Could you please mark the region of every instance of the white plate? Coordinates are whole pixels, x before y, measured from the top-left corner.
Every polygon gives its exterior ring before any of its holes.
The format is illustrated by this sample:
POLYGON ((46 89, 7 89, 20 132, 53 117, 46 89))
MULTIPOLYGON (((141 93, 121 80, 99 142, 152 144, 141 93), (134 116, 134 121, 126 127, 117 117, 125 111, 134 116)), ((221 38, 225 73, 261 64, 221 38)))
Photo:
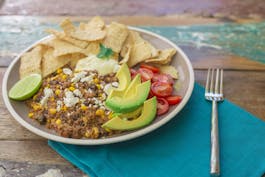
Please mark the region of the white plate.
POLYGON ((113 137, 98 139, 78 139, 68 138, 62 137, 58 135, 53 131, 46 128, 35 121, 27 117, 28 113, 28 109, 26 105, 22 102, 15 101, 8 99, 8 92, 15 82, 16 83, 19 79, 19 72, 20 58, 22 54, 29 50, 34 46, 40 42, 47 39, 51 38, 51 36, 47 36, 29 47, 19 55, 13 61, 8 68, 4 76, 2 86, 2 92, 5 104, 7 108, 14 118, 23 126, 32 132, 36 134, 45 138, 60 142, 72 144, 87 145, 94 145, 107 144, 119 142, 132 139, 141 136, 150 132, 156 129, 175 117, 186 104, 190 97, 194 86, 194 74, 192 66, 188 58, 180 48, 173 43, 167 39, 161 36, 145 30, 132 27, 128 27, 132 30, 139 32, 143 38, 153 44, 156 48, 160 49, 171 48, 175 48, 177 52, 172 61, 172 65, 176 67, 179 72, 179 79, 177 82, 178 88, 179 89, 175 92, 183 97, 181 103, 176 106, 172 106, 167 114, 163 116, 158 117, 149 125, 145 127, 138 130, 127 132, 113 137))

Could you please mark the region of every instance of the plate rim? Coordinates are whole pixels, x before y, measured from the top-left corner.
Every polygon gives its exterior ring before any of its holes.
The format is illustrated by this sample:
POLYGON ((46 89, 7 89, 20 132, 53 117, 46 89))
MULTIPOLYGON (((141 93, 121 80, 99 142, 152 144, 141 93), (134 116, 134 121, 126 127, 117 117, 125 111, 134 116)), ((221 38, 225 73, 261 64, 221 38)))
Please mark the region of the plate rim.
POLYGON ((191 95, 194 88, 194 81, 195 83, 194 75, 194 71, 192 67, 191 63, 184 51, 171 41, 163 36, 159 35, 147 30, 134 27, 128 26, 128 29, 147 34, 155 37, 160 39, 169 44, 176 49, 178 53, 182 56, 185 61, 187 65, 190 76, 190 80, 189 82, 187 91, 185 95, 179 105, 166 116, 154 124, 144 127, 134 132, 120 136, 107 138, 97 139, 77 139, 67 138, 56 135, 43 131, 32 125, 19 116, 13 108, 8 97, 7 88, 7 80, 13 67, 23 54, 29 50, 36 45, 43 41, 52 37, 52 35, 49 35, 39 40, 28 47, 24 50, 17 56, 15 58, 11 63, 7 69, 4 75, 2 85, 2 91, 4 103, 6 107, 11 114, 14 119, 24 127, 30 131, 38 135, 47 139, 59 142, 68 144, 85 145, 99 145, 116 143, 125 141, 133 139, 144 135, 160 127, 171 120, 176 115, 180 112, 187 103, 191 95))

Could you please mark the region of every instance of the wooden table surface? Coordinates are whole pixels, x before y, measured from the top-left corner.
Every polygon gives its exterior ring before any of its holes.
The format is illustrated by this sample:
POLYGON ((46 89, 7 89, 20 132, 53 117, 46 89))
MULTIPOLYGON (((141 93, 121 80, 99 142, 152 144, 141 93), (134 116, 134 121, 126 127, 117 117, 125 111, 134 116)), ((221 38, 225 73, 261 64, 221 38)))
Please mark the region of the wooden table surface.
MULTIPOLYGON (((203 47, 199 47, 195 45, 188 44, 184 46, 180 45, 187 54, 191 61, 195 71, 195 77, 197 82, 204 85, 206 76, 207 67, 219 67, 225 69, 224 78, 225 87, 224 88, 225 97, 232 102, 240 106, 260 118, 265 120, 265 99, 264 95, 265 85, 265 64, 255 61, 250 58, 238 55, 232 52, 203 47)), ((12 117, 5 107, 2 97, 0 97, 0 177, 5 175, 9 177, 22 176, 34 176, 45 173, 48 169, 59 169, 58 173, 62 173, 65 177, 72 176, 78 177, 85 176, 81 171, 70 164, 51 149, 47 144, 47 140, 40 137, 30 132, 18 124, 12 117)), ((166 26, 214 24, 220 24, 224 23, 221 19, 209 18, 185 15, 172 15, 159 17, 149 16, 119 17, 106 17, 107 21, 116 20, 126 24, 136 26, 147 25, 166 26)), ((31 23, 37 22, 37 25, 45 25, 58 22, 64 17, 33 17, 11 16, 0 16, 0 23, 5 23, 8 21, 17 21, 18 25, 14 23, 14 29, 25 22, 31 21, 31 23)), ((7 48, 2 47, 2 51, 0 51, 0 81, 1 81, 8 65, 16 53, 7 48)), ((76 21, 87 21, 89 17, 73 17, 72 19, 76 21)), ((9 33, 13 28, 5 29, 2 25, 0 28, 0 33, 4 34, 6 29, 9 33)), ((250 22, 248 20, 236 19, 235 24, 250 22)))

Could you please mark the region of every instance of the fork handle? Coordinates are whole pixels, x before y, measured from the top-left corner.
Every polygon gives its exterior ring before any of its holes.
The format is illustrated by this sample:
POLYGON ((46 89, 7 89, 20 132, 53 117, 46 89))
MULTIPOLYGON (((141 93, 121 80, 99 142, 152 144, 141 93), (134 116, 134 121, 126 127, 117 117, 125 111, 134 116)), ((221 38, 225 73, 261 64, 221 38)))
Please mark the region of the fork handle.
POLYGON ((219 151, 219 138, 218 121, 218 114, 217 103, 216 101, 212 101, 212 109, 211 126, 211 151, 210 172, 211 176, 219 176, 220 174, 220 168, 219 151))

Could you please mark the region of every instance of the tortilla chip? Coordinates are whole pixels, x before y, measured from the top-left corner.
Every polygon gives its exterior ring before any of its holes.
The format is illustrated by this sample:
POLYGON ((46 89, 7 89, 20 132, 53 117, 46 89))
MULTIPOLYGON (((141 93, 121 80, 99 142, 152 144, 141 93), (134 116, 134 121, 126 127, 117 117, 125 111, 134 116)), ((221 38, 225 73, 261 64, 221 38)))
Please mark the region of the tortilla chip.
POLYGON ((160 65, 158 66, 159 68, 161 73, 169 74, 172 78, 177 79, 178 79, 178 72, 176 68, 172 66, 168 65, 160 65))
POLYGON ((43 56, 42 63, 42 76, 45 77, 54 72, 59 68, 69 63, 70 61, 70 60, 69 56, 55 57, 53 56, 54 50, 53 48, 49 48, 44 54, 43 56))
POLYGON ((124 56, 122 60, 118 63, 120 64, 127 63, 129 61, 132 47, 130 46, 129 45, 127 52, 124 56))
POLYGON ((71 37, 81 40, 90 41, 95 41, 103 39, 106 35, 106 31, 104 30, 100 30, 96 28, 93 28, 84 30, 79 29, 75 31, 71 32, 71 37))
POLYGON ((21 78, 22 78, 31 74, 36 73, 41 74, 41 67, 42 51, 42 47, 39 45, 38 45, 29 52, 25 53, 21 58, 19 71, 20 77, 21 78))
POLYGON ((92 28, 103 29, 105 27, 105 23, 101 17, 97 16, 95 17, 93 17, 86 26, 85 30, 87 28, 92 28))
POLYGON ((129 67, 131 67, 139 63, 144 61, 149 58, 152 58, 158 55, 158 51, 149 43, 148 42, 143 40, 143 42, 141 42, 132 46, 130 59, 129 59, 128 63, 129 67))
POLYGON ((65 19, 61 22, 60 27, 62 28, 66 35, 70 35, 71 33, 71 32, 75 31, 75 27, 71 21, 69 20, 71 19, 66 18, 68 19, 65 19))
POLYGON ((64 32, 57 31, 52 29, 48 29, 45 31, 55 36, 60 39, 70 43, 81 48, 86 48, 88 46, 88 42, 79 40, 77 39, 75 39, 69 36, 66 36, 64 32))
POLYGON ((165 49, 160 51, 158 57, 146 60, 145 62, 148 63, 166 64, 170 63, 171 60, 173 56, 176 52, 176 49, 172 48, 168 49, 165 49))
POLYGON ((59 39, 54 39, 49 41, 45 44, 47 45, 53 48, 54 48, 53 54, 55 56, 53 57, 57 57, 69 54, 77 53, 81 53, 86 54, 85 49, 80 48, 69 43, 59 39))
POLYGON ((114 22, 112 22, 107 28, 107 33, 106 37, 103 42, 103 43, 106 47, 111 48, 114 52, 119 53, 120 53, 122 47, 127 37, 129 32, 128 31, 127 27, 125 25, 114 22))
POLYGON ((92 54, 97 55, 99 53, 100 49, 100 44, 97 40, 97 42, 90 42, 86 49, 86 51, 87 55, 92 54))
POLYGON ((78 53, 74 53, 76 54, 72 54, 69 56, 70 60, 70 66, 73 68, 75 68, 76 64, 79 60, 84 58, 87 57, 86 55, 78 53))

